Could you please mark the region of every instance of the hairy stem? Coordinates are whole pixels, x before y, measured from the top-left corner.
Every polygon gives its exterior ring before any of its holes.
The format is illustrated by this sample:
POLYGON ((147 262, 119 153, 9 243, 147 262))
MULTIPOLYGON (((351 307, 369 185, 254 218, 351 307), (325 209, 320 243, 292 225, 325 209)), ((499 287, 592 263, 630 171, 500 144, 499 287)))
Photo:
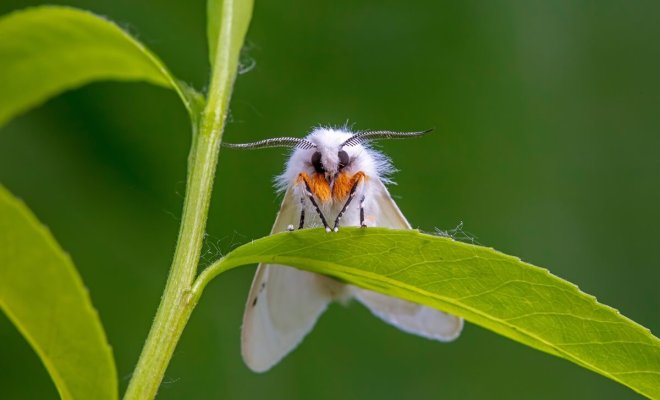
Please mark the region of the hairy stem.
POLYGON ((220 145, 232 89, 236 74, 240 49, 248 26, 252 8, 252 0, 223 0, 219 15, 209 15, 209 18, 221 18, 208 98, 202 116, 192 118, 194 135, 188 161, 188 177, 182 217, 176 249, 165 290, 153 323, 124 398, 126 400, 147 400, 155 397, 177 343, 201 293, 197 291, 193 297, 192 287, 196 274, 203 242, 208 212, 220 145))
POLYGON ((213 180, 218 156, 218 146, 220 142, 220 130, 201 133, 193 142, 190 159, 192 163, 189 176, 179 237, 169 277, 158 310, 124 399, 149 399, 154 398, 180 336, 194 307, 188 296, 196 271, 202 245, 213 180))

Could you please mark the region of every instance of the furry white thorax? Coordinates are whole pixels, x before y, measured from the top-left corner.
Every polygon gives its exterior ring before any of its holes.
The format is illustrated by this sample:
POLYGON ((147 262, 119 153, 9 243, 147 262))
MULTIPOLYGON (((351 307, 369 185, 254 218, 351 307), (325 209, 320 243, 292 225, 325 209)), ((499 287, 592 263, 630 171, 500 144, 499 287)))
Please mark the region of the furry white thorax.
POLYGON ((346 151, 349 157, 349 164, 342 170, 351 175, 361 171, 366 175, 367 180, 378 179, 386 184, 391 183, 389 176, 395 171, 388 157, 373 149, 367 143, 357 144, 352 146, 340 147, 343 142, 355 134, 345 129, 339 129, 320 127, 313 130, 306 138, 318 147, 310 149, 295 148, 289 158, 284 172, 275 178, 275 184, 278 191, 283 192, 293 185, 301 172, 312 175, 315 171, 311 161, 312 156, 316 151, 320 152, 323 165, 328 173, 332 174, 337 172, 339 163, 338 154, 340 150, 346 151))

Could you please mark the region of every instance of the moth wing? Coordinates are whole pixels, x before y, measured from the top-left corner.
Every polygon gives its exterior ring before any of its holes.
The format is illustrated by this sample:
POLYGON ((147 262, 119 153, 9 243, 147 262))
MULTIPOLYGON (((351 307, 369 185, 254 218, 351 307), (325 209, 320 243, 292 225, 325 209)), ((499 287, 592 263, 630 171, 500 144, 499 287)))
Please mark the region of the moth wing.
MULTIPOLYGON (((323 276, 282 265, 268 264, 259 264, 248 297, 244 314, 241 335, 241 350, 244 361, 250 369, 256 372, 266 372, 297 346, 313 327, 316 321, 343 286, 337 282, 323 276)), ((272 230, 272 234, 286 230, 288 225, 296 222, 299 217, 298 202, 291 188, 286 193, 272 230)))
MULTIPOLYGON (((431 339, 442 341, 451 341, 459 336, 463 326, 463 319, 430 307, 392 297, 375 292, 359 288, 354 288, 353 293, 354 297, 363 304, 375 315, 384 321, 406 332, 414 334, 431 339)), ((398 229, 412 229, 410 225, 390 195, 387 189, 379 179, 373 179, 370 183, 376 186, 373 192, 374 200, 373 204, 378 208, 375 225, 383 227, 398 229)))

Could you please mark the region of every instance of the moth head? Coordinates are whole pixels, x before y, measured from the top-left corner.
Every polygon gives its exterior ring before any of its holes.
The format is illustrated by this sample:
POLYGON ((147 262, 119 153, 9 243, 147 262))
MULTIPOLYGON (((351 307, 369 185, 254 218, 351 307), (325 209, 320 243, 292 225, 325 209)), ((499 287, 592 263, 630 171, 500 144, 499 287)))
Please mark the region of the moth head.
POLYGON ((325 175, 327 181, 331 182, 335 177, 349 166, 355 154, 349 154, 351 149, 344 149, 342 146, 343 142, 351 135, 351 133, 339 130, 335 130, 323 128, 320 128, 313 131, 307 138, 316 145, 313 149, 307 150, 303 156, 306 163, 312 168, 314 173, 325 175))

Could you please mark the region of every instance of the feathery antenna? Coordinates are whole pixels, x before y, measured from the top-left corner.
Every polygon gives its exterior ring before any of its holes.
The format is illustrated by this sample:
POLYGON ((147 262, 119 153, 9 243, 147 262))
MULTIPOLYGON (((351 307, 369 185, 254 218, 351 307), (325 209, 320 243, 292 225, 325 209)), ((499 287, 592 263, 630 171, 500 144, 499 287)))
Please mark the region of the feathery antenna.
POLYGON ((366 131, 360 132, 352 136, 342 143, 342 147, 347 146, 353 146, 367 140, 380 139, 398 139, 414 137, 421 136, 431 132, 434 128, 422 131, 410 132, 377 131, 366 131))
POLYGON ((222 143, 223 147, 243 149, 254 149, 278 147, 298 147, 304 149, 316 148, 316 144, 308 140, 299 138, 289 137, 280 137, 278 138, 271 138, 249 143, 242 143, 238 144, 228 143, 222 143))

